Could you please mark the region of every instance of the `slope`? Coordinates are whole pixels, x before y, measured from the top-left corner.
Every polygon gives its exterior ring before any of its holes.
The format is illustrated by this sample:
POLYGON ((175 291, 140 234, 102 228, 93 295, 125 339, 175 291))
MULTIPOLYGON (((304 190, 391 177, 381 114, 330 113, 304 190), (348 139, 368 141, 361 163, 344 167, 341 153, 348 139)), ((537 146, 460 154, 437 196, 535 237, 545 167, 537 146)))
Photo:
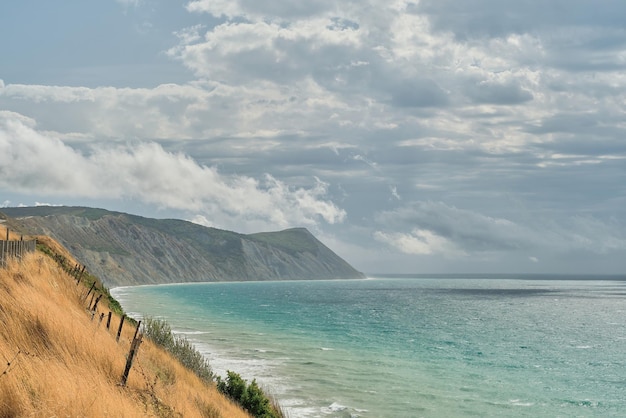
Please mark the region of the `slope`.
POLYGON ((109 286, 197 281, 280 280, 321 279, 346 279, 365 277, 318 240, 303 227, 277 232, 246 235, 202 226, 186 221, 170 219, 154 219, 99 209, 76 207, 32 207, 28 208, 3 208, 2 212, 12 218, 6 221, 12 228, 27 233, 50 235, 61 242, 76 257, 109 286))
POLYGON ((99 321, 100 313, 109 312, 109 307, 103 302, 93 318, 85 308, 89 302, 84 298, 88 288, 77 284, 53 259, 39 252, 26 255, 21 261, 11 260, 5 268, 0 268, 0 386, 0 417, 39 416, 140 417, 244 417, 249 416, 217 392, 215 386, 204 382, 151 342, 145 338, 139 349, 126 386, 119 385, 129 348, 135 329, 132 325, 125 326, 119 342, 114 338, 121 318, 113 313, 110 330, 105 326, 106 321, 99 321))

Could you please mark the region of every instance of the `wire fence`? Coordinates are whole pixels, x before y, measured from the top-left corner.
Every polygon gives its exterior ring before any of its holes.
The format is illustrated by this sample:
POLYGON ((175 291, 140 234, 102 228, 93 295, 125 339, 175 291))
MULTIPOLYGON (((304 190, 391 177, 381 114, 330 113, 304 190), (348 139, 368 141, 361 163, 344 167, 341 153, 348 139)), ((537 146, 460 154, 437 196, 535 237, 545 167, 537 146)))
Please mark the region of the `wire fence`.
MULTIPOLYGON (((85 304, 92 322, 97 318, 98 329, 106 316, 106 325, 107 332, 111 327, 112 311, 108 308, 108 317, 106 311, 98 309, 99 303, 103 296, 109 296, 108 290, 94 280, 87 292, 87 286, 80 296, 81 302, 85 304)), ((36 251, 36 240, 25 240, 21 239, 12 241, 8 240, 0 240, 0 267, 5 268, 10 258, 16 258, 20 259, 28 253, 36 251)), ((129 353, 126 357, 126 365, 122 375, 120 385, 125 386, 132 366, 143 337, 141 330, 141 321, 138 321, 130 345, 129 353)), ((50 255, 67 274, 79 285, 86 272, 86 267, 79 264, 72 265, 64 256, 51 252, 50 255)), ((27 352, 19 349, 11 359, 6 359, 6 367, 0 374, 0 379, 9 373, 23 356, 32 356, 27 352)), ((116 342, 120 343, 120 339, 124 323, 136 322, 122 313, 116 335, 116 342)), ((0 411, 0 418, 4 415, 0 411)), ((7 238, 9 233, 7 230, 7 238)))
POLYGON ((21 259, 26 253, 35 252, 36 248, 36 240, 0 240, 0 267, 6 267, 7 263, 10 258, 16 258, 21 259))

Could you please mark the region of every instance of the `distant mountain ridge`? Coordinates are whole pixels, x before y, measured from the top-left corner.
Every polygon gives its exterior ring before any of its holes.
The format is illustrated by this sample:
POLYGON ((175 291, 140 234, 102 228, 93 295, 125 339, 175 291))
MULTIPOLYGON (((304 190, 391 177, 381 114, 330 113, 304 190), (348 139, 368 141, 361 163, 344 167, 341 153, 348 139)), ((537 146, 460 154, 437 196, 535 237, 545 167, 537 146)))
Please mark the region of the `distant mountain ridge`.
POLYGON ((0 209, 9 218, 8 225, 22 233, 48 235, 58 240, 79 260, 86 265, 89 271, 102 279, 109 286, 205 281, 336 279, 352 279, 365 277, 318 240, 306 228, 295 228, 277 232, 246 234, 206 227, 182 220, 168 219, 153 219, 124 213, 85 207, 65 207, 39 206, 0 209))

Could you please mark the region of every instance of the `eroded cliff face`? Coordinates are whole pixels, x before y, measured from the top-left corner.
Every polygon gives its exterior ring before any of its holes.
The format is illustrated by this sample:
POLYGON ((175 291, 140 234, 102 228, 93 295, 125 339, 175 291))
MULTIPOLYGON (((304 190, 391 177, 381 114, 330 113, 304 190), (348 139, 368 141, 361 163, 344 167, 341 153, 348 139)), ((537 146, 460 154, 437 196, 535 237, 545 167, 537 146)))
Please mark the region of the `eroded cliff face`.
POLYGON ((14 225, 25 233, 50 235, 67 247, 77 259, 87 266, 90 272, 99 277, 109 286, 201 281, 284 280, 320 279, 343 279, 362 278, 363 275, 325 246, 304 228, 291 229, 278 232, 246 235, 202 226, 179 220, 157 220, 98 209, 84 208, 6 208, 1 210, 14 220, 14 225))

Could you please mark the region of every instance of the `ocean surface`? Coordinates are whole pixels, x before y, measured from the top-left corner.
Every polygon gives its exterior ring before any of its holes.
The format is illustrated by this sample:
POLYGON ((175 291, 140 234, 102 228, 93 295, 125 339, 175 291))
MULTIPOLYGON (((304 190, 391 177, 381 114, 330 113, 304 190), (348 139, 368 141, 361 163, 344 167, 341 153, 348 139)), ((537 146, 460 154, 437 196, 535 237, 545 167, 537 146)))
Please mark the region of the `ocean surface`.
POLYGON ((228 369, 239 373, 247 380, 255 379, 277 398, 290 417, 589 417, 626 416, 626 280, 551 280, 500 278, 395 278, 389 277, 347 281, 313 281, 210 283, 113 288, 113 294, 133 317, 150 316, 166 319, 177 333, 183 333, 209 359, 214 371, 223 376, 228 369))

